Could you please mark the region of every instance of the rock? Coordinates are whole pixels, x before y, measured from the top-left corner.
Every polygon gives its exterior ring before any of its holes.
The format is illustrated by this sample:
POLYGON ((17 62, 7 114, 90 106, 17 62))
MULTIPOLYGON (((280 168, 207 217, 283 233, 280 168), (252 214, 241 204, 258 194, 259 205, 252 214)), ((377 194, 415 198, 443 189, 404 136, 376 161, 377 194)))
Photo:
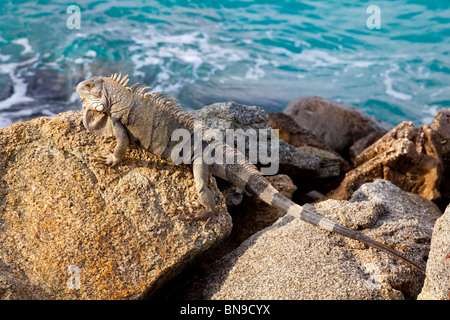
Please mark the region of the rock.
POLYGON ((49 69, 39 69, 34 72, 32 76, 27 77, 27 96, 40 101, 46 102, 59 100, 62 101, 67 101, 73 93, 74 87, 74 79, 71 79, 64 73, 49 69))
POLYGON ((346 158, 352 144, 356 141, 375 131, 385 133, 390 130, 392 126, 364 113, 357 108, 349 106, 333 101, 329 101, 323 98, 315 96, 308 96, 295 99, 289 103, 284 112, 292 117, 297 123, 301 127, 311 132, 315 135, 327 146, 339 153, 346 158))
MULTIPOLYGON (((339 176, 340 168, 339 158, 328 152, 324 159, 325 152, 318 149, 308 148, 303 148, 297 149, 281 140, 276 140, 279 145, 279 173, 286 174, 291 177, 296 185, 301 183, 301 188, 313 188, 318 179, 333 177, 339 176)), ((196 114, 204 122, 211 128, 218 129, 225 136, 227 129, 241 129, 245 132, 250 129, 261 130, 266 132, 271 129, 268 119, 268 115, 261 107, 240 105, 234 102, 226 102, 222 103, 216 103, 192 112, 196 114)), ((245 144, 245 153, 247 157, 250 152, 254 152, 257 150, 250 150, 248 138, 245 144)), ((257 140, 258 130, 253 134, 248 132, 247 136, 257 140)))
POLYGON ((431 243, 431 249, 429 253, 429 257, 427 263, 425 283, 419 296, 418 297, 419 300, 450 300, 450 205, 448 205, 444 213, 436 222, 433 232, 431 243))
POLYGON ((411 122, 403 122, 365 150, 355 158, 354 164, 356 168, 346 174, 346 176, 339 187, 326 196, 331 199, 338 199, 342 200, 349 199, 354 191, 358 189, 362 184, 379 179, 389 180, 403 190, 411 192, 430 200, 435 200, 440 198, 439 186, 442 174, 440 163, 435 156, 435 152, 429 150, 435 150, 436 146, 432 140, 428 139, 424 132, 415 127, 411 122))
POLYGON ((113 170, 98 164, 91 158, 94 153, 104 153, 113 149, 114 142, 104 142, 104 138, 91 135, 83 128, 81 112, 70 111, 53 118, 44 117, 12 125, 0 131, 0 298, 7 299, 135 299, 147 296, 205 251, 226 237, 231 231, 231 219, 227 212, 224 200, 213 179, 210 184, 218 202, 216 215, 208 221, 184 222, 178 218, 197 209, 198 199, 190 167, 176 166, 158 159, 142 149, 134 147, 129 149, 125 161, 113 170))
MULTIPOLYGON (((238 206, 228 209, 233 219, 233 228, 230 236, 221 243, 214 251, 214 257, 221 257, 230 252, 240 245, 245 240, 249 238, 250 236, 263 229, 270 226, 281 217, 285 215, 285 213, 261 201, 255 197, 243 197, 242 203, 238 206)), ((291 200, 294 192, 297 188, 292 182, 292 180, 286 175, 280 174, 273 176, 267 176, 268 181, 282 194, 291 200)))
MULTIPOLYGON (((255 234, 243 243, 240 247, 213 264, 207 272, 192 281, 185 291, 183 298, 192 299, 367 299, 413 299, 419 294, 424 278, 423 274, 407 264, 399 261, 384 253, 367 247, 359 242, 335 235, 290 216, 285 216, 277 221, 274 225, 255 234)), ((423 262, 428 253, 430 240, 434 223, 441 213, 433 203, 416 195, 405 192, 387 181, 379 180, 373 183, 366 184, 354 193, 350 201, 329 200, 312 205, 304 205, 305 209, 315 211, 353 229, 357 229, 377 240, 388 244, 418 262, 423 262)))
POLYGON ((0 74, 0 101, 5 100, 11 96, 14 92, 14 89, 11 78, 10 77, 8 74, 0 74))
POLYGON ((426 137, 430 142, 430 146, 427 151, 439 160, 443 173, 440 189, 442 197, 440 202, 441 208, 443 211, 449 202, 450 204, 450 108, 445 108, 439 110, 430 125, 425 125, 421 126, 421 129, 424 133, 426 137))
POLYGON ((366 149, 377 141, 382 137, 383 137, 385 133, 383 132, 378 131, 374 131, 366 136, 354 142, 352 146, 350 147, 349 152, 349 159, 350 163, 354 164, 356 157, 366 149))
POLYGON ((299 126, 292 118, 292 117, 282 112, 277 112, 273 113, 268 113, 268 118, 271 128, 279 130, 279 138, 289 144, 295 147, 305 146, 309 146, 314 147, 321 149, 328 149, 318 137, 313 134, 309 131, 299 126))
POLYGON ((438 111, 436 115, 433 119, 431 125, 430 123, 430 128, 434 130, 440 143, 440 147, 442 155, 444 166, 450 170, 450 108, 443 108, 438 111))
POLYGON ((336 152, 324 145, 322 141, 309 131, 301 127, 288 115, 282 112, 277 112, 275 113, 269 113, 269 122, 271 127, 278 130, 280 139, 289 144, 297 148, 302 147, 313 147, 317 149, 324 150, 333 154, 334 158, 338 158, 340 162, 340 171, 341 175, 351 169, 347 161, 336 152))

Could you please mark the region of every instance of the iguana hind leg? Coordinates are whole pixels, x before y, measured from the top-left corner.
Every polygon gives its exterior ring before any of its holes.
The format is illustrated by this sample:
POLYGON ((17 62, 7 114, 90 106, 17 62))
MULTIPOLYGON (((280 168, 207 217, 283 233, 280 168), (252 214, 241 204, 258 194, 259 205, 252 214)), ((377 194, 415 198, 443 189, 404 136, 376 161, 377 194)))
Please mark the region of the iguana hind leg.
POLYGON ((196 188, 199 196, 199 200, 202 205, 205 209, 201 209, 194 214, 188 216, 188 218, 179 218, 184 221, 189 221, 204 220, 210 218, 214 214, 215 210, 215 201, 213 193, 208 189, 208 185, 210 174, 210 169, 209 165, 202 163, 193 163, 193 174, 196 188))

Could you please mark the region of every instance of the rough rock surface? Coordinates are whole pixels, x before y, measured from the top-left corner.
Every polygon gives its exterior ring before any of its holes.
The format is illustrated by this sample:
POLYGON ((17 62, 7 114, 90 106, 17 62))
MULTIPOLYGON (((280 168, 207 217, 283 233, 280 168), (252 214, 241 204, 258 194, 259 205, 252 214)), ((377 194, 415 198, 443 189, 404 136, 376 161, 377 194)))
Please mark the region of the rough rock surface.
MULTIPOLYGON (((297 149, 282 140, 278 140, 279 144, 279 173, 287 174, 296 182, 301 180, 303 186, 313 186, 317 179, 335 177, 339 175, 340 171, 340 166, 339 157, 327 151, 311 147, 297 149)), ((192 112, 198 116, 211 128, 220 130, 225 137, 226 129, 242 129, 244 132, 249 129, 271 129, 267 114, 261 107, 240 105, 234 102, 226 102, 222 103, 216 103, 192 112)), ((246 155, 248 155, 249 145, 247 141, 246 146, 246 155)), ((254 136, 250 134, 247 136, 254 136)))
MULTIPOLYGON (((205 275, 193 280, 186 292, 185 298, 198 299, 406 299, 413 299, 419 294, 424 278, 423 274, 404 263, 398 261, 385 253, 368 248, 360 243, 325 231, 289 216, 285 216, 277 221, 274 225, 257 233, 247 240, 238 248, 214 264, 205 275)), ((353 229, 361 229, 364 233, 401 251, 418 262, 424 263, 423 259, 427 256, 434 222, 442 214, 432 202, 413 194, 405 192, 387 181, 378 180, 364 185, 354 193, 350 201, 329 200, 313 205, 305 205, 306 209, 315 211, 353 229)))
MULTIPOLYGON (((217 257, 221 257, 228 253, 240 245, 245 240, 257 232, 271 225, 286 214, 280 210, 268 205, 257 198, 252 196, 244 196, 242 203, 238 206, 230 207, 229 212, 233 219, 233 228, 231 234, 215 249, 214 256, 217 257)), ((273 186, 282 194, 291 200, 294 192, 297 189, 290 178, 286 175, 280 174, 279 175, 269 176, 266 177, 273 186)))
POLYGON ((374 131, 385 132, 390 130, 392 126, 362 112, 357 108, 349 106, 333 101, 329 101, 323 98, 315 96, 308 96, 295 99, 289 103, 284 112, 289 115, 303 128, 311 132, 319 138, 324 144, 346 157, 349 149, 355 141, 366 136, 374 131))
POLYGON ((431 248, 428 261, 427 260, 426 276, 424 285, 418 299, 423 300, 450 300, 450 205, 448 205, 443 215, 436 221, 431 242, 431 248))
POLYGON ((104 143, 104 139, 87 133, 82 124, 80 112, 68 112, 53 118, 38 118, 28 122, 18 123, 0 130, 0 298, 7 299, 130 299, 143 297, 157 288, 200 254, 228 235, 231 229, 231 219, 227 212, 223 197, 211 179, 211 187, 216 196, 218 213, 208 221, 182 222, 179 217, 196 210, 197 196, 190 167, 176 166, 159 160, 143 149, 129 148, 125 161, 113 169, 97 164, 92 158, 93 153, 103 153, 114 148, 114 141, 104 143))
POLYGON ((378 131, 374 131, 368 135, 358 140, 350 147, 349 152, 349 160, 351 164, 354 164, 356 157, 361 153, 367 148, 369 147, 377 141, 382 137, 383 137, 385 133, 383 132, 378 131))
POLYGON ((346 174, 346 176, 339 187, 326 196, 329 198, 342 200, 351 198, 352 193, 365 183, 380 179, 388 180, 398 186, 403 190, 411 192, 430 200, 434 200, 439 199, 441 195, 439 189, 442 173, 441 164, 436 155, 436 143, 426 134, 410 122, 402 122, 376 142, 366 149, 356 157, 354 163, 356 168, 346 174))
POLYGON ((429 148, 429 152, 438 159, 442 167, 443 172, 443 176, 440 189, 442 197, 441 201, 441 209, 444 210, 447 204, 450 203, 450 108, 445 108, 439 110, 433 119, 430 125, 425 125, 421 126, 421 129, 429 140, 432 142, 431 148, 429 148))

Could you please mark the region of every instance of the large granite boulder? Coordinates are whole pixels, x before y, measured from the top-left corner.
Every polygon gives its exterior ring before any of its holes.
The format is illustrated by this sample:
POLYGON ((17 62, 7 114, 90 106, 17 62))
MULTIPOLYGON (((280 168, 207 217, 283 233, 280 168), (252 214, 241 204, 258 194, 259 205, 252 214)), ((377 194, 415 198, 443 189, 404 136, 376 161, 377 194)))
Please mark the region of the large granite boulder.
POLYGON ((140 148, 130 147, 123 163, 113 169, 100 165, 91 158, 94 153, 104 153, 113 149, 114 143, 88 133, 83 126, 81 112, 70 111, 53 118, 44 117, 9 126, 0 130, 0 298, 7 299, 135 299, 147 296, 204 252, 225 238, 231 231, 231 219, 226 210, 225 202, 213 179, 209 182, 217 201, 217 214, 207 221, 185 222, 179 219, 200 207, 191 171, 188 166, 176 166, 158 159, 140 148))
POLYGON ((418 298, 420 300, 450 300, 450 206, 449 204, 443 215, 436 221, 431 242, 431 249, 427 263, 425 283, 418 298))

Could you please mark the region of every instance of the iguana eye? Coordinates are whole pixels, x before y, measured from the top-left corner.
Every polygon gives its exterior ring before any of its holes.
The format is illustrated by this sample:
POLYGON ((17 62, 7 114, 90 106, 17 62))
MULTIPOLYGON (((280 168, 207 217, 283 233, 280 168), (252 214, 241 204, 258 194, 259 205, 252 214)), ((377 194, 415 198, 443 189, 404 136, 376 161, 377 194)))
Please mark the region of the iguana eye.
POLYGON ((92 84, 90 82, 86 82, 85 84, 85 88, 86 90, 90 90, 92 88, 92 84))

